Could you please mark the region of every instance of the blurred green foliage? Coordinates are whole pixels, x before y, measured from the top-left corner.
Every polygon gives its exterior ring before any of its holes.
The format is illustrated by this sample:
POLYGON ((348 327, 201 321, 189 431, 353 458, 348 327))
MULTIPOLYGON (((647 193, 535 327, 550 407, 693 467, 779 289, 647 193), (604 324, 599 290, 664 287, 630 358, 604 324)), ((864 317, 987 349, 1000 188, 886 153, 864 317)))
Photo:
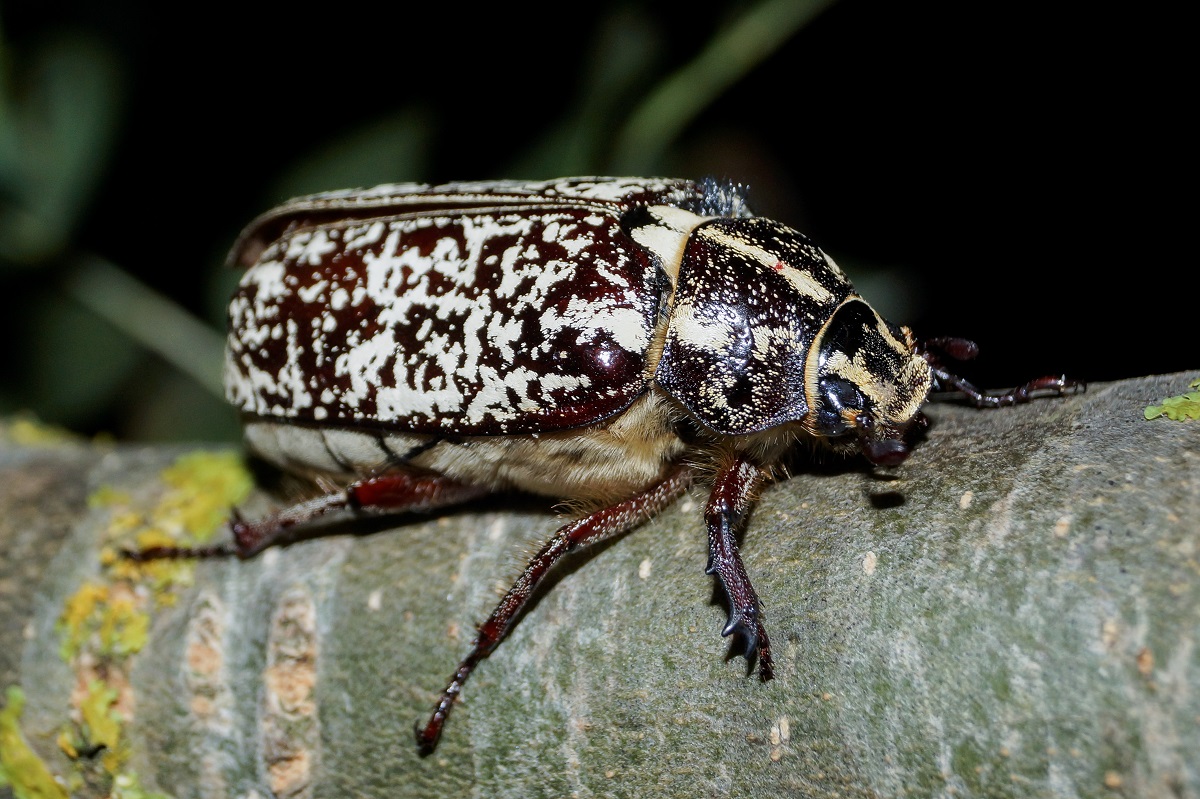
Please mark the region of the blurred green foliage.
POLYGON ((1098 274, 1134 275, 1154 265, 1187 264, 1192 250, 1182 206, 1158 184, 1189 161, 1185 25, 1165 8, 1126 15, 1051 3, 1029 11, 931 0, 901 4, 877 0, 606 0, 586 5, 424 6, 419 19, 404 5, 336 7, 313 14, 267 0, 210 3, 180 24, 164 6, 133 0, 0 1, 0 343, 0 414, 24 411, 72 430, 138 440, 236 440, 239 430, 220 388, 225 306, 239 275, 222 262, 240 227, 279 201, 311 192, 388 182, 548 178, 591 173, 727 177, 749 185, 753 209, 814 236, 883 315, 923 336, 954 335, 977 340, 982 356, 962 369, 966 378, 992 389, 1063 371, 1091 382, 1195 368, 1190 339, 1162 331, 1186 319, 1197 271, 1176 268, 1172 290, 1153 280, 1096 280, 1098 274), (1151 347, 1140 334, 1152 320, 1159 333, 1151 347))
POLYGON ((1163 416, 1174 421, 1200 420, 1200 378, 1189 383, 1189 388, 1197 389, 1186 393, 1166 398, 1161 405, 1152 405, 1145 408, 1144 415, 1147 420, 1156 419, 1163 416))
MULTIPOLYGON (((87 433, 105 430, 121 437, 164 440, 233 439, 237 434, 233 416, 221 398, 219 309, 204 321, 111 260, 107 253, 90 251, 77 241, 80 222, 99 197, 97 187, 126 128, 124 96, 129 74, 118 47, 101 33, 64 26, 13 50, 0 27, 0 295, 8 325, 0 333, 21 339, 0 382, 0 413, 30 411, 47 421, 87 433)), ((651 16, 631 7, 614 6, 580 44, 590 51, 564 116, 532 122, 523 152, 513 152, 503 174, 526 177, 578 174, 663 174, 671 172, 673 145, 694 117, 822 11, 833 0, 765 0, 753 6, 732 2, 710 40, 693 48, 689 61, 663 63, 661 30, 651 16)), ((267 192, 273 200, 329 189, 426 178, 439 131, 456 122, 443 110, 398 95, 393 108, 382 102, 373 120, 316 146, 293 162, 267 192)), ((237 276, 209 256, 227 245, 225 230, 213 229, 207 253, 209 278, 195 277, 196 294, 208 283, 220 310, 237 276)))
POLYGON ((105 42, 83 34, 62 34, 41 43, 28 57, 29 63, 23 66, 20 84, 16 85, 8 51, 0 38, 0 76, 4 90, 0 98, 0 195, 6 200, 0 208, 0 257, 5 268, 39 267, 67 248, 76 225, 94 193, 103 164, 111 152, 121 110, 120 95, 121 78, 117 58, 105 42))

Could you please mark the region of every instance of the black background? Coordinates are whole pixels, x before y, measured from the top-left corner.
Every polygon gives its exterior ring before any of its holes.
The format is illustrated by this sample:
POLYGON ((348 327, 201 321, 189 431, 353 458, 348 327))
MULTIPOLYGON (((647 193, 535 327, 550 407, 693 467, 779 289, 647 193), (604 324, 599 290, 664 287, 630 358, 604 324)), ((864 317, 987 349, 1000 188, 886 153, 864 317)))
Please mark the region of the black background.
MULTIPOLYGON (((714 174, 749 183, 756 210, 805 231, 837 259, 868 299, 923 335, 960 335, 980 342, 981 358, 961 370, 982 385, 1001 388, 1040 374, 1065 372, 1096 382, 1200 367, 1196 351, 1197 262, 1191 250, 1195 87, 1193 46, 1185 49, 1183 13, 1147 6, 845 1, 833 5, 711 104, 671 147, 656 172, 688 178, 714 174)), ((553 177, 510 172, 543 131, 567 117, 594 68, 596 34, 617 14, 630 15, 649 31, 650 83, 686 64, 726 22, 749 6, 732 3, 426 5, 327 4, 307 11, 297 4, 215 3, 193 6, 124 2, 9 3, 0 7, 11 60, 45 36, 84 29, 110 42, 119 53, 124 83, 116 148, 76 236, 79 247, 101 254, 213 324, 220 324, 221 257, 241 225, 276 201, 280 175, 323 144, 403 108, 418 108, 430 118, 432 150, 412 175, 381 171, 377 181, 553 177)), ((123 388, 108 404, 70 424, 137 437, 138 427, 120 401, 155 387, 123 388)), ((38 291, 44 275, 28 277, 16 290, 38 291)), ((20 358, 8 373, 21 380, 20 358)))

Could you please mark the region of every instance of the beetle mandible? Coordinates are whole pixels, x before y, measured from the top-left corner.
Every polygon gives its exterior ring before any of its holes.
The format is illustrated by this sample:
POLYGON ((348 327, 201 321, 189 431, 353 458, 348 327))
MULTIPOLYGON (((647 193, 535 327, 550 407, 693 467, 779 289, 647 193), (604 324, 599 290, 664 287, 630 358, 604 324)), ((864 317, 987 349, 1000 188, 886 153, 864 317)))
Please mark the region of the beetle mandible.
POLYGON ((712 484, 704 515, 710 540, 707 573, 715 575, 729 602, 725 628, 763 681, 773 678, 772 651, 759 603, 734 539, 762 486, 796 441, 813 442, 887 466, 901 464, 926 422, 920 410, 932 390, 954 390, 979 406, 1001 406, 1083 387, 1067 377, 1044 377, 1002 394, 987 394, 947 370, 945 361, 974 358, 975 344, 955 337, 918 342, 908 328, 887 323, 860 297, 834 261, 796 230, 749 212, 741 186, 713 181, 593 177, 522 183, 397 184, 297 198, 259 217, 242 233, 229 258, 247 270, 230 305, 225 381, 228 398, 243 416, 248 447, 291 473, 341 481, 343 487, 255 522, 234 517, 232 548, 143 550, 136 558, 231 554, 245 558, 285 539, 291 529, 333 512, 429 512, 498 491, 519 490, 600 508, 557 529, 486 620, 416 739, 421 755, 432 753, 463 683, 507 635, 537 586, 565 553, 620 536, 677 499, 703 474, 712 484))

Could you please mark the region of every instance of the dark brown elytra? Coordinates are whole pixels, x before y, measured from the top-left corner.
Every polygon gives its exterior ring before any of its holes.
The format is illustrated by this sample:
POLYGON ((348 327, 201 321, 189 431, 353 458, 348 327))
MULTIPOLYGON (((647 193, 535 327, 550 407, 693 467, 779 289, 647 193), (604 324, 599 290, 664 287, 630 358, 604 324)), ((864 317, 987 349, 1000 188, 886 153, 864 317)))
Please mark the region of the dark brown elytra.
MULTIPOLYGON (((633 497, 561 526, 525 566, 524 570, 478 630, 471 649, 456 668, 427 721, 414 729, 418 751, 423 758, 435 750, 452 707, 471 673, 506 638, 540 584, 564 556, 623 535, 673 503, 699 479, 696 468, 681 463, 661 481, 633 497)), ((488 493, 476 487, 463 485, 440 476, 393 473, 365 478, 337 491, 289 507, 251 523, 236 515, 231 524, 232 544, 203 548, 157 546, 125 553, 127 557, 140 561, 167 558, 251 557, 272 546, 289 542, 297 529, 333 512, 401 513, 431 511, 464 503, 488 493)), ((739 555, 736 538, 758 489, 770 476, 747 455, 739 455, 717 471, 704 512, 709 538, 709 557, 705 573, 718 577, 729 601, 729 617, 721 635, 736 637, 742 653, 764 683, 775 676, 770 640, 761 619, 761 605, 739 555)), ((962 338, 934 338, 919 344, 917 349, 929 364, 936 378, 935 388, 957 392, 977 408, 994 408, 1027 402, 1041 395, 1060 396, 1087 389, 1085 383, 1063 376, 1046 376, 1001 393, 986 393, 945 369, 945 359, 966 360, 977 355, 977 345, 962 338)), ((897 466, 910 453, 908 444, 863 454, 876 465, 897 466)))

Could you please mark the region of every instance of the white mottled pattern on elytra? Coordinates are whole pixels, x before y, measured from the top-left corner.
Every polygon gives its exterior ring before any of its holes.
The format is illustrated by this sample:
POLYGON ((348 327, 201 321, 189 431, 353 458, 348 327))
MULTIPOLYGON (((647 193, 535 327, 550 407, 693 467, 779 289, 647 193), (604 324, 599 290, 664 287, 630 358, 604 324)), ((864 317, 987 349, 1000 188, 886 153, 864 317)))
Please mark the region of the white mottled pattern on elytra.
POLYGON ((592 343, 600 333, 608 333, 618 345, 631 352, 643 352, 650 342, 642 315, 637 309, 626 307, 613 307, 589 301, 584 298, 576 297, 571 299, 565 313, 559 315, 553 308, 547 308, 540 317, 543 330, 566 328, 578 331, 578 343, 592 343))
MULTIPOLYGON (((284 282, 284 265, 279 262, 268 262, 249 272, 243 277, 243 284, 252 286, 255 293, 255 305, 252 309, 248 300, 241 293, 235 296, 229 308, 231 329, 238 331, 236 344, 231 342, 230 356, 234 349, 252 351, 259 349, 280 330, 278 325, 279 309, 275 303, 289 292, 284 282)), ((269 413, 270 409, 263 406, 262 395, 282 393, 281 377, 259 368, 244 358, 237 360, 227 357, 224 369, 224 378, 228 397, 235 406, 245 409, 253 408, 257 413, 269 413)))
MULTIPOLYGON (((271 245, 243 280, 244 291, 231 304, 231 367, 226 370, 229 397, 239 408, 262 416, 327 418, 334 407, 340 418, 385 423, 421 416, 436 420, 456 415, 471 425, 497 423, 553 408, 551 392, 583 390, 593 383, 587 372, 543 371, 512 363, 517 354, 533 352, 552 359, 573 353, 550 353, 552 346, 590 346, 601 364, 609 357, 604 348, 612 345, 643 358, 653 331, 647 312, 646 283, 631 283, 628 263, 606 263, 606 254, 626 258, 621 249, 595 249, 596 242, 610 240, 615 222, 612 216, 539 208, 536 213, 508 212, 437 215, 426 212, 363 224, 300 229, 271 245), (308 307, 307 347, 319 367, 332 357, 336 392, 303 371, 296 319, 278 325, 280 302, 291 295, 308 307), (548 303, 547 294, 572 284, 582 263, 587 263, 593 282, 603 279, 600 302, 575 295, 565 306, 548 303), (262 364, 272 361, 256 344, 285 334, 287 361, 272 374, 262 364), (357 254, 362 271, 304 272, 305 266, 329 268, 331 253, 357 254), (542 327, 538 340, 525 340, 530 318, 542 327), (476 280, 485 274, 499 285, 481 289, 476 280), (423 247, 406 244, 406 237, 423 237, 423 247), (372 326, 354 308, 369 308, 372 326), (340 330, 357 318, 363 329, 340 330), (542 247, 552 245, 554 257, 542 254, 542 247), (429 234, 447 231, 430 245, 429 234)), ((629 191, 604 182, 595 186, 595 197, 629 191)))
POLYGON ((368 224, 348 227, 343 235, 344 248, 351 251, 361 251, 377 243, 382 237, 387 228, 383 221, 378 220, 368 224))
POLYGON ((340 244, 332 238, 331 231, 319 228, 313 231, 299 234, 289 239, 289 244, 285 258, 296 263, 315 266, 320 264, 324 258, 337 250, 340 244))

